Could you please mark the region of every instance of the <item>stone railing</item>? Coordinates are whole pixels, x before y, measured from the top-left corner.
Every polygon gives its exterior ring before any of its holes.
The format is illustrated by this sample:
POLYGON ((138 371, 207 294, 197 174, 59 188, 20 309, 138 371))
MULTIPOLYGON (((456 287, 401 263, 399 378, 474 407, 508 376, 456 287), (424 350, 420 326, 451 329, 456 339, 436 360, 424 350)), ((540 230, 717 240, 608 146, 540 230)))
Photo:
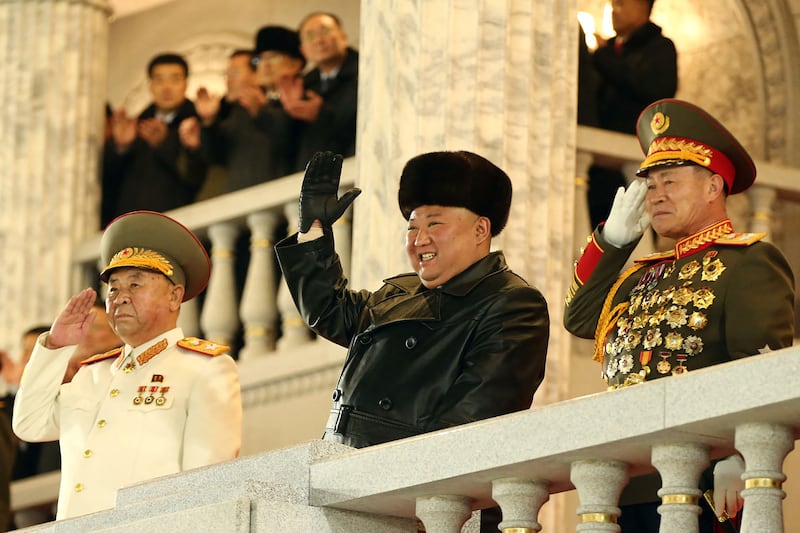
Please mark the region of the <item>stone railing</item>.
MULTIPOLYGON (((498 504, 503 512, 502 532, 529 533, 542 530, 539 516, 551 495, 574 488, 579 495, 577 532, 618 532, 619 494, 630 478, 658 470, 664 482, 660 491, 661 533, 697 533, 700 493, 698 478, 711 459, 739 451, 746 461, 742 533, 783 532, 783 463, 800 429, 800 350, 797 346, 611 392, 595 394, 446 430, 359 450, 321 440, 158 479, 118 491, 115 509, 46 526, 38 531, 133 531, 340 532, 417 532, 419 518, 428 533, 477 532, 474 511, 498 504)), ((552 526, 547 531, 566 532, 562 527, 552 526)))

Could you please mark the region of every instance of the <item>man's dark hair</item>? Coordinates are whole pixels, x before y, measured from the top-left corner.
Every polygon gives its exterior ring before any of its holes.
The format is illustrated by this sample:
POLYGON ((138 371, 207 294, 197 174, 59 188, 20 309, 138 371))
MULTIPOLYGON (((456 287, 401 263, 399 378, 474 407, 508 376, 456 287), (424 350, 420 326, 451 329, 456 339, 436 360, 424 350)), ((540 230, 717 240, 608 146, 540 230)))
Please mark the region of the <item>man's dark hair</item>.
POLYGON ((181 55, 173 53, 165 53, 155 56, 149 63, 147 69, 148 78, 152 78, 153 70, 157 65, 172 64, 176 64, 182 67, 185 76, 188 77, 189 73, 188 65, 185 59, 181 55))
POLYGON ((232 59, 241 56, 246 56, 248 59, 248 65, 251 70, 254 71, 256 70, 256 64, 253 60, 255 55, 253 50, 245 49, 236 49, 230 54, 229 59, 232 59))
POLYGON ((339 29, 342 29, 341 21, 338 16, 334 14, 329 12, 320 11, 316 11, 306 15, 300 22, 298 26, 298 32, 302 30, 302 28, 307 21, 316 16, 327 16, 333 19, 339 29))

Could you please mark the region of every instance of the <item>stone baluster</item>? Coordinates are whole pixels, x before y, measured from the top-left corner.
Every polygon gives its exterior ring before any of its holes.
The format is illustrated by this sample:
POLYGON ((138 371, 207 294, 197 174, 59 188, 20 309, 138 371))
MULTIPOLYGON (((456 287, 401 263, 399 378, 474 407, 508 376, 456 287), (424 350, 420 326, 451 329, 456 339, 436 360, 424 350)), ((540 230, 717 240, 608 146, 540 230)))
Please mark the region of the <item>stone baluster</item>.
MULTIPOLYGON (((278 351, 308 343, 311 339, 308 328, 299 313, 288 289, 285 282, 281 282, 278 289, 277 307, 281 317, 282 335, 277 344, 278 351)), ((284 213, 288 222, 288 231, 291 236, 297 231, 299 220, 297 201, 293 201, 284 205, 284 213)))
POLYGON ((627 465, 621 462, 608 460, 580 460, 571 464, 570 479, 577 490, 580 502, 577 512, 578 518, 577 532, 611 532, 618 533, 621 528, 616 524, 621 512, 618 503, 621 492, 628 480, 627 465))
POLYGON ((767 233, 768 237, 771 233, 771 226, 773 207, 776 197, 776 190, 770 187, 755 185, 748 192, 748 196, 751 202, 752 212, 749 231, 767 233))
POLYGON ((782 465, 786 455, 794 448, 794 437, 791 429, 784 426, 765 423, 750 423, 737 426, 735 432, 735 446, 744 456, 746 467, 742 478, 746 484, 742 494, 744 502, 741 533, 778 532, 784 531, 782 509, 782 501, 787 495, 782 489, 782 483, 786 478, 782 471, 782 465))
POLYGON ((698 486, 701 473, 709 464, 708 451, 705 446, 693 443, 677 443, 653 446, 651 463, 659 470, 662 481, 662 488, 657 492, 663 504, 657 508, 661 516, 660 533, 694 533, 699 532, 698 517, 702 511, 698 504, 701 493, 698 486))
POLYGON ((541 531, 542 527, 538 520, 538 514, 541 507, 549 498, 548 483, 545 481, 514 478, 503 478, 492 481, 492 498, 499 504, 502 511, 503 520, 499 525, 500 530, 506 533, 531 533, 541 531))
POLYGON ((574 243, 582 243, 586 237, 594 228, 592 228, 589 216, 588 196, 589 170, 595 158, 591 152, 577 151, 575 167, 576 174, 575 181, 574 217, 575 221, 574 230, 574 243))
POLYGON ((208 234, 211 244, 212 271, 201 315, 201 324, 205 337, 209 340, 222 344, 231 344, 240 325, 237 306, 237 296, 234 267, 234 256, 235 242, 240 229, 232 223, 220 223, 208 227, 208 234))
POLYGON ((460 533, 462 526, 471 516, 470 500, 466 497, 455 495, 417 497, 416 502, 416 515, 424 523, 426 533, 460 533))
POLYGON ((277 275, 271 236, 275 234, 276 226, 283 219, 278 212, 266 210, 247 216, 247 223, 251 233, 249 266, 240 305, 240 315, 244 325, 244 344, 239 354, 240 361, 262 356, 275 349, 276 336, 275 327, 278 314, 277 303, 277 275))

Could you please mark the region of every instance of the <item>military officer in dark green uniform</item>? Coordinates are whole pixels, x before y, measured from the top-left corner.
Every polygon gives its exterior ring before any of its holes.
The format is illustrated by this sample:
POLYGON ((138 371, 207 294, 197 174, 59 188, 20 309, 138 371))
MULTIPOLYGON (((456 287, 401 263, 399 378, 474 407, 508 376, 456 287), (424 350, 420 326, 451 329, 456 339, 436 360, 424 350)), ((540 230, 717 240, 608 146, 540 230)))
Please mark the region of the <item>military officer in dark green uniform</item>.
MULTIPOLYGON (((756 180, 755 164, 740 143, 715 119, 691 103, 666 98, 649 105, 638 118, 637 133, 645 158, 637 175, 643 178, 618 191, 607 221, 596 229, 575 268, 573 283, 566 298, 565 328, 576 336, 595 339, 595 359, 602 364, 602 374, 611 390, 793 345, 794 279, 788 262, 777 248, 764 240, 765 234, 735 232, 726 210, 726 196, 745 191, 756 180), (645 256, 620 273, 649 222, 659 236, 676 240, 674 249, 645 256)), ((737 495, 717 491, 716 513, 736 514, 741 503, 737 495)), ((639 523, 631 531, 650 531, 648 525, 639 523)))

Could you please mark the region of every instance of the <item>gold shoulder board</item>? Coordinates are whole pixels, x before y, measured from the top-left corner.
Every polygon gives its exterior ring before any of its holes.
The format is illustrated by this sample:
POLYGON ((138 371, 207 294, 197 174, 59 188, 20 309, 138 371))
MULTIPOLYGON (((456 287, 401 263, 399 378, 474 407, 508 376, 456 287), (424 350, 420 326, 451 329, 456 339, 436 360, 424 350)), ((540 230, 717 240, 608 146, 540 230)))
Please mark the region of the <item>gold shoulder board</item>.
POLYGON ((223 354, 229 351, 231 347, 195 337, 188 337, 178 341, 177 346, 196 352, 213 357, 223 354))
POLYGON ((108 351, 104 353, 94 355, 82 361, 81 361, 80 365, 87 365, 111 358, 117 358, 122 352, 124 348, 120 347, 108 351))
POLYGON ((766 237, 766 233, 737 233, 729 233, 720 237, 715 240, 715 244, 737 246, 748 246, 761 240, 766 237))

